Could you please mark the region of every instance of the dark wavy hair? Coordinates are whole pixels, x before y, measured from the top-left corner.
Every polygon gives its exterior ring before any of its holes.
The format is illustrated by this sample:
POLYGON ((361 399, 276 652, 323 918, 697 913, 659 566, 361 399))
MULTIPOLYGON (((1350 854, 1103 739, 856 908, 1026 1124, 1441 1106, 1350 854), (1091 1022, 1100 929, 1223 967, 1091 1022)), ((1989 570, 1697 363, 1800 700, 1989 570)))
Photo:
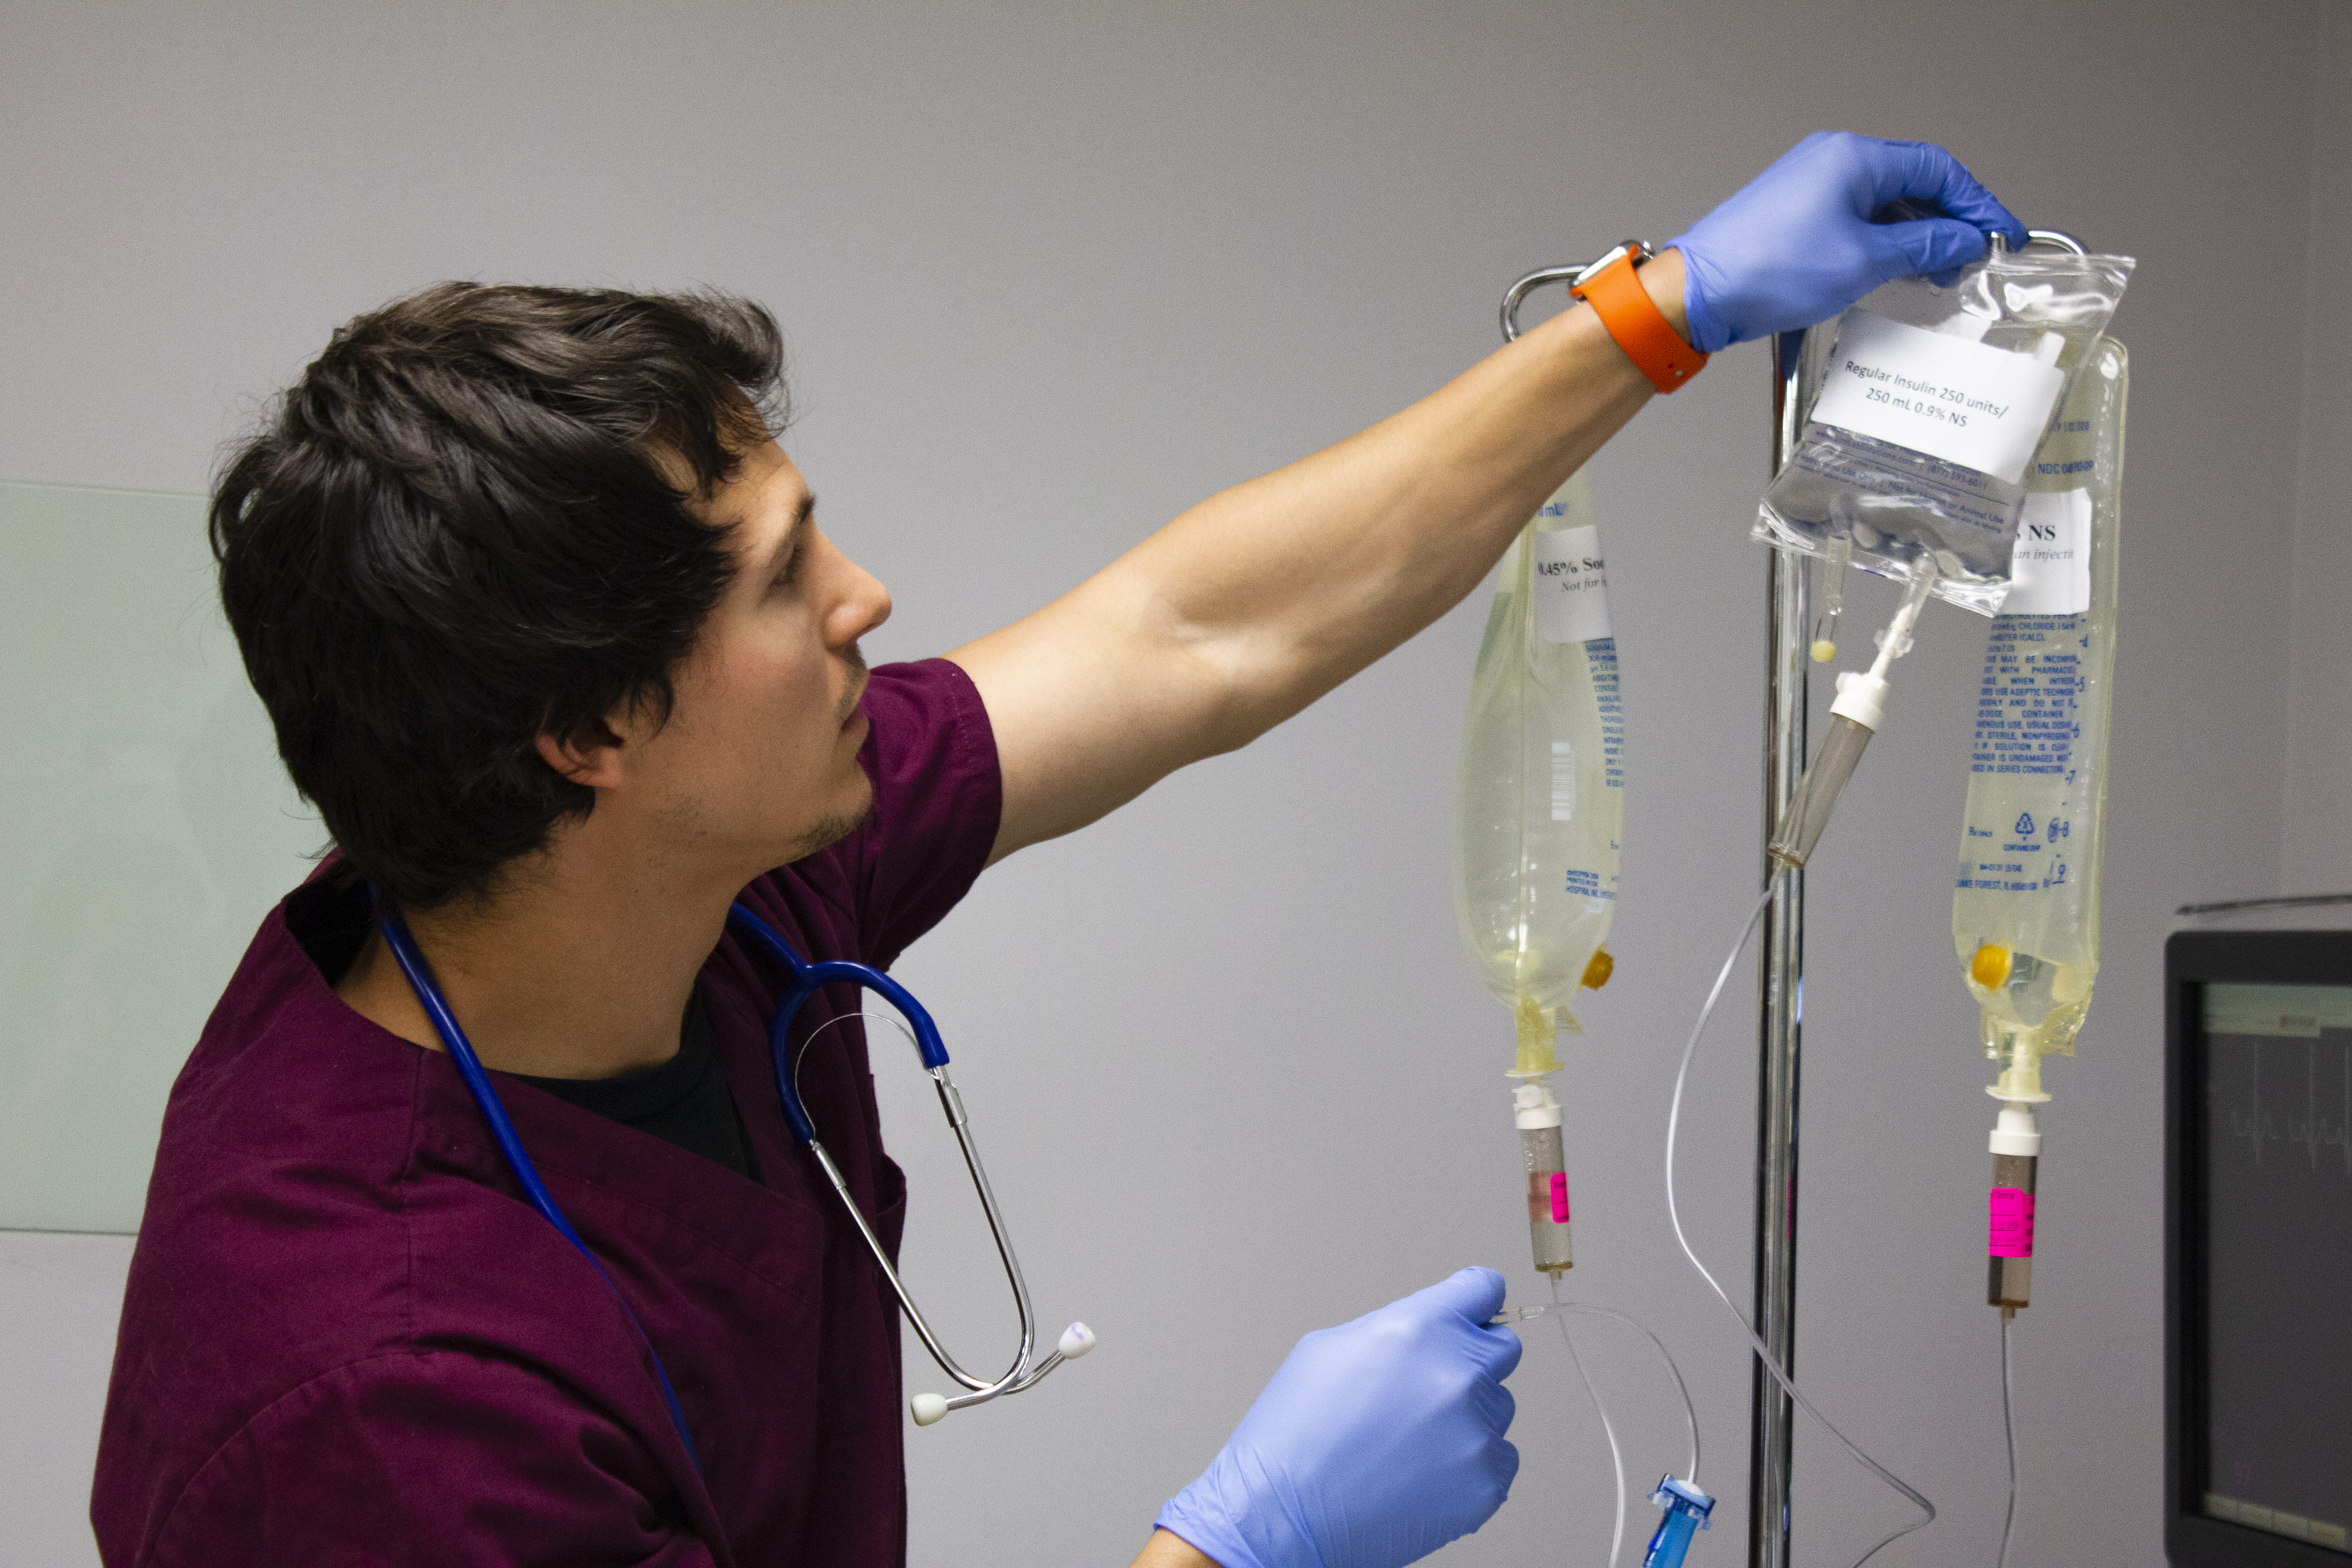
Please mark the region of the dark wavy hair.
POLYGON ((496 891, 501 868, 542 847, 559 820, 592 810, 594 792, 550 770, 534 748, 539 734, 578 735, 632 703, 666 721, 674 697, 669 673, 690 648, 734 566, 729 537, 688 510, 734 473, 741 454, 785 422, 782 339, 761 306, 718 292, 679 295, 444 282, 347 323, 227 464, 214 496, 209 526, 224 606, 295 785, 316 806, 349 865, 402 909, 421 910, 496 891))

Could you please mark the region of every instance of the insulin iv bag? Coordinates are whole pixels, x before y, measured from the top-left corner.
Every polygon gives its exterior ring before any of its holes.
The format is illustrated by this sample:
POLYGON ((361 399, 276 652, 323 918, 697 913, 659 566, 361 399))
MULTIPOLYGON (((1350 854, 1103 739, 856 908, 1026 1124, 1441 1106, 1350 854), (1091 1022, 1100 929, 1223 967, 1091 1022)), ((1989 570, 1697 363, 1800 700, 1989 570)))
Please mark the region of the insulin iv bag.
POLYGON ((1557 1027, 1581 1032, 1569 1007, 1580 985, 1605 981, 1609 961, 1602 952, 1617 895, 1622 795, 1622 721, 1617 658, 1606 599, 1603 560, 1589 481, 1580 469, 1559 488, 1506 553, 1475 668, 1463 731, 1457 805, 1457 913, 1466 948, 1490 989, 1517 1016, 1523 1070, 1544 1070, 1557 1027))
POLYGON ((2103 338, 2095 346, 2026 475, 2011 589, 1990 633, 1974 734, 1952 930, 1960 967, 1982 1010, 1989 1050, 2017 1036, 2035 1051, 2071 1055, 2099 963, 2099 900, 2115 640, 2127 360, 2123 345, 2103 338))
POLYGON ((1838 542, 1864 569, 1903 581, 1923 556, 1935 566, 1937 595, 1983 615, 1996 614, 2009 581, 2034 456, 2060 404, 2082 378, 2136 264, 2130 258, 2006 251, 1995 244, 1986 260, 1960 269, 1950 288, 1921 277, 1895 280, 1806 337, 1807 382, 1819 388, 1788 461, 1764 497, 1754 535, 1777 546, 1821 555, 1838 542))

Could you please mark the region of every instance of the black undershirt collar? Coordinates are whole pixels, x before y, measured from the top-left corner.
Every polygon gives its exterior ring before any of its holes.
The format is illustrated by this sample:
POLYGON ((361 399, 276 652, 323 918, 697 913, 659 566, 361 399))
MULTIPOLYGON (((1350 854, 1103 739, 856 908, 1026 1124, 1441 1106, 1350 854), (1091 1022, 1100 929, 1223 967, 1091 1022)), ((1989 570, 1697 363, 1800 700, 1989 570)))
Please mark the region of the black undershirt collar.
POLYGON ((670 1060, 654 1068, 612 1079, 575 1079, 513 1075, 558 1099, 703 1156, 756 1183, 761 1179, 739 1113, 718 1058, 712 1028, 698 989, 690 999, 681 1025, 680 1049, 670 1060))

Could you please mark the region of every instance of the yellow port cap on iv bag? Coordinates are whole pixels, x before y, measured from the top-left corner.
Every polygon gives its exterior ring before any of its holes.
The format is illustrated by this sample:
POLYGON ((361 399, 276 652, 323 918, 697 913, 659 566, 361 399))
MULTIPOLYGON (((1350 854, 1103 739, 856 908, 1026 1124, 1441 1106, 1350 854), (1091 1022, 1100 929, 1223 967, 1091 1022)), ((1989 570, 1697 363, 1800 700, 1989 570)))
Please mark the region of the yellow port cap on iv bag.
POLYGON ((1583 988, 1599 989, 1606 985, 1613 973, 1613 958, 1603 949, 1596 949, 1583 974, 1580 984, 1583 988))
POLYGON ((1998 990, 2007 983, 2011 970, 2011 955, 2007 949, 1992 942, 1980 945, 1974 955, 1969 969, 1970 979, 1989 990, 1998 990))

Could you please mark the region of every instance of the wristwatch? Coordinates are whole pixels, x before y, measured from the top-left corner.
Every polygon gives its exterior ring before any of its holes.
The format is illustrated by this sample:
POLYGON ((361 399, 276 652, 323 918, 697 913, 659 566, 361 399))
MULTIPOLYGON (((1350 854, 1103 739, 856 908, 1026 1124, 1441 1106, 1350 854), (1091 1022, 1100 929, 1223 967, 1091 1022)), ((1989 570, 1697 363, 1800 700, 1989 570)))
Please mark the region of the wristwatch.
POLYGON ((1651 247, 1639 240, 1626 240, 1585 268, 1570 283, 1570 294, 1589 303, 1611 337, 1661 394, 1671 394, 1706 366, 1710 356, 1694 350, 1673 327, 1636 277, 1637 268, 1654 258, 1651 247))

